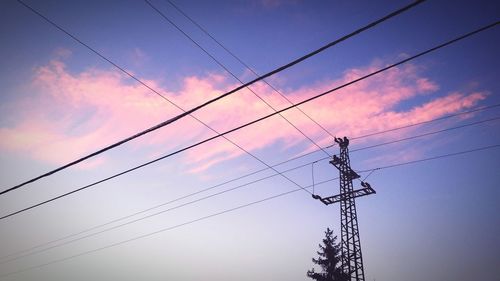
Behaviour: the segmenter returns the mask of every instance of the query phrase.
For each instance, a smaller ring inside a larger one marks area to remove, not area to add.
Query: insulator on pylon
[[[331,161],[330,162],[331,164],[336,165],[340,164],[340,158],[335,155],[333,155],[333,157]]]
[[[314,199],[321,200],[321,197],[318,195],[312,194],[312,198]]]

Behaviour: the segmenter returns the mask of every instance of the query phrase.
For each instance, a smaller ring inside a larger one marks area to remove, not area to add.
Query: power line
[[[361,172],[368,172],[372,170],[381,170],[408,165],[435,160],[449,157],[461,155],[476,152],[492,149],[500,147],[500,144],[496,144],[494,145],[486,146],[468,150],[457,152],[444,154],[432,157],[421,159],[406,162],[393,164],[384,166],[382,166],[372,169],[368,169],[360,171]]]
[[[41,244],[4,256],[0,258],[0,264],[14,260],[27,255],[23,255],[9,260],[10,257],[26,253],[45,246],[94,230],[135,216],[158,208],[202,193],[230,183],[257,174],[268,169],[265,168],[232,179],[200,190],[177,198],[129,215],[121,217],[105,223],[84,230],[77,233],[72,234]],[[499,119],[497,118],[492,118],[467,124],[418,135],[410,137],[365,147],[353,150],[352,152],[354,152],[408,140],[443,132],[480,124]],[[454,114],[443,117],[427,120],[412,124],[413,126],[437,121],[447,118],[454,117],[480,111],[494,108],[500,105],[500,104],[496,104]],[[318,150],[291,158],[273,165],[275,167],[303,157],[319,151]],[[380,134],[390,132],[400,129],[407,128],[409,125],[399,127],[371,134],[369,135]],[[305,165],[301,165],[281,172],[284,173],[303,167]],[[306,166],[329,158],[325,157],[320,159],[315,160],[311,163],[305,163]],[[266,179],[270,177],[259,178],[259,181]],[[359,139],[364,137],[362,136],[350,139]],[[314,175],[313,177],[313,189],[314,187]],[[274,174],[269,177],[278,176]]]
[[[390,132],[394,131],[408,128],[425,124],[437,121],[448,119],[462,115],[466,115],[471,113],[475,113],[479,111],[482,111],[496,108],[500,106],[500,103],[496,103],[498,104],[494,104],[482,107],[475,108],[471,110],[459,112],[458,113],[450,114],[445,116],[432,119],[414,123],[410,124],[404,126],[378,132],[371,133],[351,138],[351,140],[359,139]]]
[[[5,216],[1,217],[0,220],[34,208],[80,191],[117,177],[128,173],[149,165],[172,156],[222,136],[259,122],[280,113],[295,107],[332,93],[348,86],[354,84],[400,65],[417,58],[442,48],[457,42],[478,33],[494,27],[500,22],[496,22],[485,26],[446,42],[432,48],[380,69],[329,90],[315,96],[306,99],[294,105],[289,106],[275,112],[229,130],[225,132],[188,146],[168,154],[142,164],[126,170],[114,175],[87,185],[83,187],[31,206]]]
[[[204,107],[255,83],[291,67],[320,53],[331,47],[352,37],[381,23],[406,11],[412,9],[426,0],[420,0],[412,3],[381,18],[353,32],[327,44],[305,55],[252,80],[221,95],[169,119],[156,125],[129,137],[101,149],[71,162],[41,175],[4,190],[0,192],[1,195],[19,188],[23,186],[36,181],[65,169],[123,144],[141,136],[166,126]],[[16,0],[22,5],[70,37],[74,40],[114,66],[133,79],[157,94],[164,97],[153,89],[130,73],[126,71],[91,47],[33,8],[25,3],[21,0]]]
[[[496,108],[500,106],[500,103],[494,104],[475,108],[471,110],[464,111],[436,118],[422,121],[409,124],[402,126],[380,131],[375,132],[355,137],[351,137],[350,140],[355,140],[373,136],[404,129],[434,122],[452,118],[457,116],[466,115],[477,112]],[[315,153],[320,150],[313,150],[311,151],[291,158],[272,165],[275,167]],[[263,168],[250,173],[241,177],[246,177],[269,169]],[[323,149],[330,148],[335,146],[335,144],[334,144],[323,147]],[[239,177],[233,180],[242,179]]]
[[[314,164],[318,162],[319,161],[313,161],[311,164],[311,173],[312,189],[312,193],[314,196],[315,192],[315,185],[314,168]]]
[[[493,117],[495,118],[491,118],[478,121],[453,127],[439,130],[422,134],[417,135],[399,139],[391,141],[368,146],[361,148],[351,150],[351,152],[354,152],[373,148],[395,143],[414,139],[439,133],[463,128],[477,125],[482,124],[488,122],[495,121],[500,119],[500,117]]]
[[[153,217],[187,206],[230,192],[237,190],[264,180],[278,176],[279,174],[277,173],[261,178],[227,189],[202,197],[176,206],[163,210],[126,222],[92,233],[58,244],[20,256],[3,261],[0,262],[1,265],[24,257],[30,256],[56,248],[82,240],[88,238],[119,228]],[[281,172],[284,173],[304,167],[310,165],[310,162]],[[68,235],[68,237],[74,237],[89,231],[88,229],[77,234]],[[125,217],[129,218],[138,214],[146,212],[145,211],[141,211]],[[93,227],[92,230],[104,226],[111,224],[112,223],[106,223],[97,227]],[[178,197],[177,199],[171,200],[167,203],[172,203],[180,200]],[[113,220],[113,222],[121,221],[125,218],[118,218],[120,219]],[[66,240],[67,237],[61,239],[57,239],[57,241]],[[180,198],[186,198],[190,196],[183,196]],[[322,160],[330,158],[326,157]],[[165,203],[161,205],[167,205]],[[36,246],[38,249],[40,246]]]
[[[214,61],[219,66],[241,84],[245,83],[238,77],[221,62],[216,58],[202,46],[197,42],[188,34],[183,30],[169,18],[149,1],[145,0],[145,2],[165,20],[173,26],[195,45]],[[314,145],[324,152],[327,155],[332,156],[319,145],[311,138],[308,136],[294,124],[288,119],[280,113],[279,116],[292,127],[300,133]],[[272,110],[275,112],[277,111],[274,107],[249,87],[246,87],[252,94],[260,100]]]
[[[199,29],[205,34],[211,38],[215,43],[225,50],[228,54],[234,58],[242,65],[251,72],[257,77],[261,76],[250,67],[250,66],[234,53],[230,50],[212,35],[203,27],[181,9],[171,0],[165,0]],[[305,112],[299,107],[295,107],[299,111],[311,121],[334,139],[334,135]],[[261,80],[267,85],[275,92],[285,99],[288,103],[293,104],[293,102],[285,95],[268,82],[266,79]]]
[[[58,244],[38,250],[36,249],[68,239],[88,232],[135,216],[168,204],[170,204],[181,200],[201,193],[222,185],[226,184],[230,181],[195,192],[169,201],[158,205],[111,221],[82,231],[35,246],[0,258],[0,264],[4,264],[22,258],[40,253],[78,241],[134,223],[149,218],[187,206],[223,194],[230,192],[279,175],[277,173],[254,180],[213,194],[194,200],[182,204],[174,207],[151,214],[117,225],[77,238]],[[488,122],[499,120],[500,117],[496,117],[466,124],[426,133],[379,144],[356,149],[350,152],[355,152],[400,142],[449,131],[482,124]],[[307,166],[312,165],[312,185],[313,191],[315,186],[314,173],[314,163],[325,160],[331,157],[324,157],[280,172],[285,173],[302,168]],[[380,168],[362,171],[360,172],[370,172],[364,179],[368,178],[372,173]],[[16,255],[17,257],[5,259]]]
[[[298,188],[293,190],[270,197],[256,201],[233,208],[209,215],[193,220],[166,228],[150,233],[139,236],[112,244],[78,254],[68,257],[60,259],[54,261],[31,267],[11,273],[0,275],[0,279],[1,278],[9,276],[42,267],[72,259],[81,256],[113,247],[137,240],[151,236],[163,232],[171,230],[194,223],[200,221],[230,212],[247,207],[260,203],[289,194],[290,194],[302,189]]]
[[[159,93],[159,92],[155,90],[151,87],[145,84],[144,82],[122,68],[118,66],[118,69],[122,71],[126,74],[142,84],[152,91],[160,96],[165,100],[183,112],[186,113],[186,111],[175,103]],[[279,172],[252,153],[245,149],[244,148],[228,138],[227,136],[221,134],[221,137],[242,151],[269,168],[272,169],[279,174]],[[191,114],[187,114],[188,115],[201,124],[212,131],[216,134],[220,135],[220,133],[216,130],[198,118]],[[289,178],[281,174],[284,178],[298,187],[302,187],[301,186]],[[0,191],[0,195],[4,193],[13,190],[11,189],[1,192]],[[117,66],[118,64],[112,63],[113,66]],[[96,53],[98,53],[94,49],[90,49]],[[310,193],[305,188],[304,191]],[[111,62],[108,58],[106,61]],[[104,57],[104,56],[100,54],[100,57]],[[86,46],[88,45],[83,45]]]
[[[481,107],[475,108],[471,110],[464,111],[436,118],[409,124],[402,126],[376,132],[366,134],[355,137],[351,137],[350,140],[355,140],[373,136],[387,133],[399,130],[417,126],[443,120],[448,119],[459,116],[474,113],[481,111],[492,109],[499,107],[500,103],[494,104]],[[323,148],[329,148],[335,146],[334,144]],[[310,153],[318,152],[315,150]]]
[[[257,77],[261,76],[255,71],[245,62],[239,57],[225,46],[203,27],[191,17],[187,14],[174,3],[170,0],[165,0],[193,24],[206,35],[210,38],[225,51],[232,57],[235,59],[248,70]],[[299,107],[295,108],[321,129],[333,138],[335,136],[305,112]],[[290,105],[294,103],[285,95],[280,91],[273,86],[265,79],[261,80],[274,91],[287,101]]]
[[[281,193],[255,201],[208,215],[196,219],[148,233],[111,244],[77,254],[38,265],[30,267],[9,273],[0,276],[1,278],[17,274],[39,268],[58,263],[103,250],[148,237],[188,225],[211,218],[234,211],[271,200],[300,191],[301,187],[296,189]],[[494,145],[486,146],[468,150],[453,153],[449,153],[432,157],[388,165],[365,170],[359,172],[368,172],[374,170],[380,170],[414,164],[434,160],[455,156],[492,149],[500,147],[499,143]],[[336,179],[335,177],[321,182],[317,182],[316,185],[324,184]],[[310,185],[303,188],[310,188],[313,186]]]
[[[219,61],[191,37],[172,21],[163,13],[153,5],[147,0],[144,1],[163,18],[173,26],[187,38],[207,55],[217,64],[224,70],[228,73],[241,84],[245,84],[241,80],[224,65]],[[263,164],[277,173],[290,182],[299,187],[302,187],[300,185],[271,166],[259,158],[255,155],[244,149],[241,146],[230,140],[225,136],[222,137],[227,140],[231,143]],[[331,156],[329,153],[316,143],[313,139],[308,136],[301,130],[286,118],[280,113],[279,114],[288,124],[294,128],[313,144],[323,151],[326,155]],[[267,102],[254,91],[249,87],[245,87],[265,104],[275,112],[277,110]],[[201,121],[193,116],[194,120],[195,119],[213,131],[217,134],[220,133]],[[306,188],[304,191],[310,193]]]
[[[371,175],[376,171],[379,169],[376,168],[372,170],[367,174],[369,175],[365,176],[363,180],[361,180],[361,182],[365,182],[367,178]]]

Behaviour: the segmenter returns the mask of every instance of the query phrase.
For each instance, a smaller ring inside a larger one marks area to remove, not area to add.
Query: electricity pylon
[[[349,141],[346,137],[342,138],[335,138],[335,142],[340,146],[340,157],[334,155],[330,163],[338,169],[340,174],[340,193],[336,195],[324,198],[313,194],[313,198],[318,199],[326,205],[328,205],[340,202],[341,230],[341,259],[343,271],[350,276],[350,280],[363,281],[365,280],[363,263],[355,202],[354,198],[376,193],[374,189],[367,183],[362,181],[361,184],[364,188],[354,190],[352,181],[361,177],[350,167],[349,151],[348,149]]]

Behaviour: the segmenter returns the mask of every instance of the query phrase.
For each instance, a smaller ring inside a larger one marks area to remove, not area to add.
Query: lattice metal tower
[[[352,181],[360,177],[350,166],[349,151],[348,149],[349,141],[346,137],[342,138],[335,138],[335,142],[340,146],[340,157],[334,155],[330,163],[338,169],[340,174],[340,194],[325,198],[322,198],[317,195],[313,195],[313,198],[320,200],[326,205],[340,202],[341,232],[341,258],[343,271],[349,275],[351,280],[361,281],[365,280],[363,263],[359,233],[356,207],[354,198],[376,193],[374,189],[366,182],[361,182],[363,188],[354,190]]]

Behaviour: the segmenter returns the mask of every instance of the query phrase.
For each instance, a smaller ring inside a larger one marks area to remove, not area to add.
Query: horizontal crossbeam
[[[344,201],[353,198],[360,197],[376,193],[376,191],[367,183],[362,182],[363,187],[365,188],[355,190],[347,193],[339,194],[332,196],[324,198],[323,198],[318,195],[313,195],[313,198],[319,200],[325,204],[326,205],[328,205],[340,202],[340,201]]]

